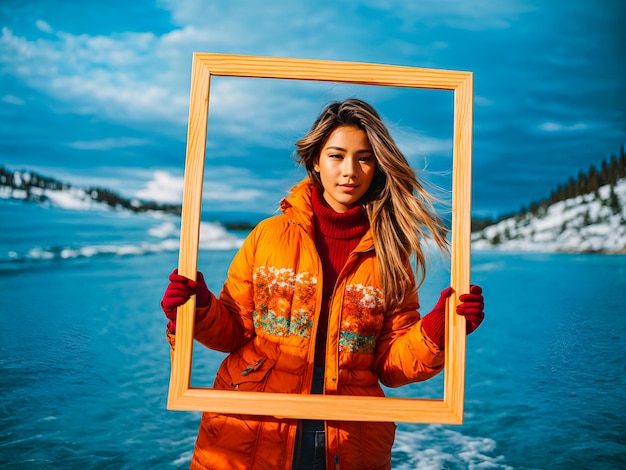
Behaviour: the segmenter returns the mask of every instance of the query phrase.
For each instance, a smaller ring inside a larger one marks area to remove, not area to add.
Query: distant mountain
[[[528,251],[621,253],[626,254],[626,179],[621,179],[615,186],[605,185],[597,193],[590,193],[561,201],[544,207],[535,213],[528,212],[507,218],[472,233],[472,246],[477,249],[492,249]]]
[[[136,199],[127,199],[108,189],[95,187],[85,188],[78,188],[64,182],[29,171],[12,171],[0,166],[0,199],[15,199],[50,204],[62,207],[76,209],[88,209],[100,206],[115,209],[128,210],[132,212],[139,212],[158,211],[171,214],[181,214],[181,206],[177,204],[160,204],[153,201],[144,201]]]
[[[580,172],[576,179],[572,178],[552,192],[549,198],[531,204],[529,208],[494,221],[473,220],[472,246],[477,249],[491,249],[550,252],[626,253],[626,156],[623,145],[618,156],[612,156],[610,160],[603,161],[599,169],[592,166],[586,173]]]
[[[180,216],[181,212],[181,204],[162,204],[151,201],[125,198],[108,189],[95,187],[85,188],[76,187],[64,182],[26,170],[8,170],[0,165],[0,199],[10,199],[43,204],[68,209],[91,210],[95,209],[116,210],[127,210],[135,213],[158,212]],[[246,231],[251,229],[263,218],[261,214],[249,213],[246,220],[239,220],[246,215],[222,214],[215,218],[228,230]]]

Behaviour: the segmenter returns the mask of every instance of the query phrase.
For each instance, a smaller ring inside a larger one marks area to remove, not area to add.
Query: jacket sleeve
[[[412,294],[393,312],[386,315],[377,344],[375,365],[377,373],[381,382],[388,387],[398,387],[410,383],[424,381],[436,375],[444,368],[444,352],[438,348],[425,334],[422,329],[422,321],[418,311],[419,305],[417,291],[414,289]]]
[[[253,276],[255,249],[258,237],[258,232],[256,228],[249,235],[231,263],[225,283],[218,297],[212,295],[208,306],[204,308],[198,308],[196,314],[198,319],[194,327],[194,338],[208,348],[223,352],[231,352],[247,342],[255,336],[252,313],[254,309]]]

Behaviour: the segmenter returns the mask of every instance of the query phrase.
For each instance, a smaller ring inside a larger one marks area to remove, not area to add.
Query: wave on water
[[[0,257],[0,264],[6,264],[91,258],[107,256],[138,256],[178,251],[180,246],[180,230],[173,222],[167,221],[150,228],[146,231],[150,239],[127,243],[106,243],[81,245],[77,244],[72,244],[52,246],[37,246],[22,250],[10,250]],[[236,235],[227,231],[224,227],[217,223],[209,222],[201,222],[200,230],[199,250],[230,250],[237,249],[243,244],[243,239]]]
[[[393,458],[392,467],[398,470],[426,470],[484,468],[503,470],[512,470],[513,467],[506,465],[504,456],[496,454],[496,442],[489,438],[468,436],[456,431],[437,425],[433,425],[406,431],[401,430],[397,431],[392,454]]]
[[[440,425],[431,425],[406,431],[399,429],[396,433],[392,454],[392,466],[394,470],[409,470],[476,469],[513,470],[513,466],[506,465],[504,456],[496,454],[496,442],[489,438],[468,436]],[[189,450],[185,450],[171,463],[176,467],[188,466],[193,452]],[[193,442],[186,438],[175,444],[178,449],[193,449]]]
[[[214,222],[201,222],[200,227],[199,249],[204,250],[227,250],[238,249],[243,243],[243,239],[235,234],[228,232],[221,224]],[[178,250],[179,245],[180,230],[172,221],[163,223],[148,230],[148,234],[153,237],[167,239],[166,241],[175,240],[177,245],[174,251]]]

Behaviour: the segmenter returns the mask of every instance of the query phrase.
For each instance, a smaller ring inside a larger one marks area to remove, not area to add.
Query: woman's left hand
[[[475,285],[470,285],[470,292],[459,296],[460,303],[456,309],[456,313],[465,317],[466,321],[466,334],[469,334],[476,330],[484,318],[484,299],[482,295],[482,288]],[[427,336],[442,350],[445,342],[445,304],[454,291],[451,287],[448,287],[441,292],[439,300],[431,312],[423,318],[422,327]]]
[[[466,333],[469,334],[476,330],[482,322],[484,318],[484,298],[482,294],[482,287],[475,285],[471,285],[469,293],[460,295],[459,298],[460,303],[457,307],[456,312],[466,318]]]

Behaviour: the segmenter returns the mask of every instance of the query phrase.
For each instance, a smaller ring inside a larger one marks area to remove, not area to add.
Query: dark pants
[[[318,420],[302,420],[296,438],[296,444],[292,468],[294,470],[325,470],[325,442],[324,421]],[[315,367],[313,380],[312,391],[313,394],[321,394],[323,390],[324,367]]]

